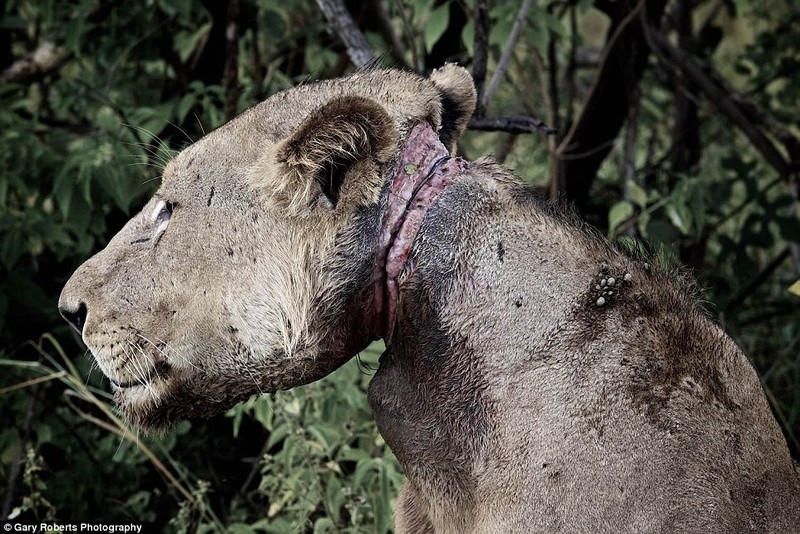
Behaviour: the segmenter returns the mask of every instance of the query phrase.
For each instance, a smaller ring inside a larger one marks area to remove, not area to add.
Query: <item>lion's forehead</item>
[[[186,172],[201,172],[204,168],[209,170],[230,169],[240,169],[256,161],[267,148],[289,137],[299,124],[313,112],[334,98],[342,96],[359,96],[371,99],[381,104],[397,123],[405,123],[411,117],[428,118],[436,129],[440,120],[441,108],[438,91],[431,81],[411,73],[392,71],[376,70],[357,73],[347,78],[315,82],[282,91],[253,107],[183,150],[165,168],[163,181],[167,182],[181,176]]]
[[[242,169],[253,163],[263,154],[267,147],[273,144],[263,133],[256,130],[244,131],[234,129],[230,131],[217,130],[184,149],[167,164],[163,172],[163,182],[169,182],[178,179],[201,182],[211,176],[246,174]]]

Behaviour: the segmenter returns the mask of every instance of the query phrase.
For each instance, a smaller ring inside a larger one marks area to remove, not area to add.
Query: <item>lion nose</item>
[[[87,315],[87,306],[81,301],[75,309],[71,309],[66,305],[59,305],[58,309],[61,315],[72,327],[76,329],[79,334],[82,334],[83,327],[85,323]]]

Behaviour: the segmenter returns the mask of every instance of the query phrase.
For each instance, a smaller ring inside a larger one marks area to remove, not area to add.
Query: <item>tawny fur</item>
[[[396,319],[369,393],[378,426],[409,478],[396,503],[397,532],[791,532],[800,525],[800,478],[752,366],[734,343],[706,316],[683,285],[645,261],[617,251],[592,232],[537,200],[511,172],[488,159],[463,164],[426,212],[410,252],[409,270],[399,287]],[[297,386],[327,375],[366,346],[384,326],[384,310],[379,308],[382,223],[389,203],[390,182],[406,162],[400,161],[410,128],[428,124],[451,153],[475,106],[475,92],[466,70],[450,65],[426,78],[397,71],[363,71],[345,79],[309,84],[275,95],[180,153],[166,168],[163,183],[153,200],[103,250],[80,267],[65,287],[58,305],[82,327],[82,336],[104,373],[119,383],[144,385],[118,388],[114,397],[125,416],[140,427],[162,427],[184,418],[217,414],[255,393]],[[153,213],[162,200],[174,206],[168,225],[156,225]]]

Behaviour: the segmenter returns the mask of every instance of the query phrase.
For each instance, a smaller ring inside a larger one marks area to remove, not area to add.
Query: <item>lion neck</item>
[[[374,279],[375,310],[380,318],[376,333],[380,338],[389,336],[396,322],[399,288],[413,273],[414,265],[410,258],[410,252],[428,208],[434,203],[466,166],[466,162],[459,158],[453,158],[429,122],[419,122],[410,130],[390,184],[387,205],[381,227],[379,248]]]
[[[519,179],[486,159],[466,164],[434,204],[429,207],[407,262],[414,273],[402,277],[394,327],[369,390],[369,401],[382,436],[397,457],[434,525],[459,524],[457,531],[470,532],[487,489],[476,475],[485,466],[486,448],[500,421],[498,410],[515,409],[519,400],[514,396],[525,388],[544,391],[548,384],[546,358],[578,296],[584,292],[601,262],[583,242],[583,234],[550,217]],[[585,248],[592,253],[575,254]]]

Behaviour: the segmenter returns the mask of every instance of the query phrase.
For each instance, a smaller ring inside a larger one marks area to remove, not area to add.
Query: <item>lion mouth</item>
[[[388,204],[382,226],[380,242],[382,252],[378,256],[375,279],[375,301],[376,309],[381,318],[378,335],[385,338],[391,331],[395,321],[400,287],[413,273],[413,262],[410,262],[411,250],[428,208],[433,205],[441,194],[465,168],[466,163],[459,158],[452,158],[429,122],[420,122],[413,127],[404,146],[398,166],[390,187]]]
[[[137,377],[131,380],[119,380],[106,375],[113,389],[127,389],[141,387],[148,388],[157,380],[163,380],[167,378],[171,367],[163,358],[159,358],[153,363],[152,367],[145,371],[140,371],[136,373]]]
[[[119,389],[124,389],[139,386],[145,386],[150,383],[140,380],[133,381],[127,382],[119,382],[111,378],[108,378],[112,386]]]

